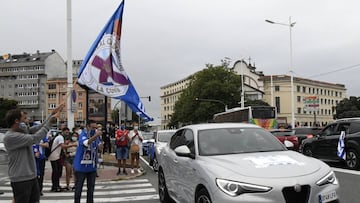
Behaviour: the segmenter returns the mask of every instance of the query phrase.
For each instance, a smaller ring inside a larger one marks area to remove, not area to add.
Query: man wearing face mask
[[[4,144],[8,152],[9,162],[8,172],[15,202],[20,203],[35,202],[39,202],[40,196],[40,192],[37,177],[36,167],[33,149],[33,144],[39,143],[41,139],[45,137],[50,128],[51,123],[47,121],[40,125],[40,129],[33,134],[28,134],[20,127],[20,123],[26,120],[25,115],[18,109],[8,110],[5,120],[10,128],[6,133],[4,139]],[[52,112],[52,116],[61,111],[64,106],[63,103]]]
[[[83,186],[85,179],[87,179],[87,198],[86,203],[93,203],[93,196],[95,185],[97,165],[97,159],[98,153],[97,153],[101,143],[100,137],[102,134],[101,130],[97,130],[97,126],[95,120],[88,120],[86,127],[81,133],[78,140],[78,145],[73,163],[75,172],[75,203],[80,203]]]

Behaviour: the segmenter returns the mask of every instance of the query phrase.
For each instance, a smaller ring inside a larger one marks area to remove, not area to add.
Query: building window
[[[280,91],[280,86],[279,85],[275,85],[275,91]]]
[[[78,104],[78,108],[82,108],[82,103],[80,101]]]
[[[301,96],[297,96],[297,102],[301,102]]]
[[[304,85],[302,89],[304,90],[301,92],[306,93],[306,87]]]
[[[300,88],[301,90],[300,86],[297,86],[297,92],[300,92]]]
[[[78,112],[78,120],[82,120],[82,112]]]
[[[56,108],[56,104],[50,103],[48,105],[49,110],[50,109],[55,109]]]
[[[48,89],[56,89],[56,84],[52,83],[50,84],[48,84]]]
[[[275,97],[275,104],[277,109],[277,113],[280,113],[280,97]]]
[[[297,108],[297,113],[300,114],[301,112],[301,108]]]

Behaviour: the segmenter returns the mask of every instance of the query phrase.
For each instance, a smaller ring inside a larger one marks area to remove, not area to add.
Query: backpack
[[[48,158],[51,154],[51,153],[57,149],[60,145],[58,145],[52,150],[51,151],[53,143],[57,135],[56,136],[51,138],[49,142],[49,147],[45,148],[45,153],[44,153],[46,158]]]
[[[116,139],[115,144],[117,145],[115,146],[122,147],[128,146],[128,140],[125,135],[126,135],[128,131],[127,130],[123,131],[121,130],[117,130],[116,133],[116,138],[120,137],[120,139]]]
[[[45,148],[45,153],[44,153],[46,158],[47,158],[51,155],[52,151],[51,149],[55,138],[53,138],[47,143],[49,143],[49,147]]]

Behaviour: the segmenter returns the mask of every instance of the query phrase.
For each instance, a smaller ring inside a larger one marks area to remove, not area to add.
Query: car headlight
[[[219,188],[225,193],[231,196],[237,196],[246,193],[252,193],[267,192],[271,190],[272,188],[267,186],[263,186],[246,183],[237,182],[228,180],[220,179],[216,179],[216,183]]]
[[[321,179],[316,182],[317,185],[320,186],[328,184],[332,184],[337,185],[338,183],[338,181],[333,171],[330,172],[325,176],[321,178]]]

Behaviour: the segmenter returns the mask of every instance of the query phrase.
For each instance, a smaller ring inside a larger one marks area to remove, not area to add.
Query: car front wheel
[[[196,201],[194,202],[199,203],[210,203],[212,202],[210,196],[208,192],[205,188],[201,188],[203,189],[200,189],[196,196]]]
[[[305,146],[303,150],[303,153],[304,155],[312,157],[313,155],[313,154],[312,150],[310,146]]]
[[[359,169],[359,164],[360,166],[359,160],[359,156],[357,151],[351,148],[347,150],[346,155],[346,166],[350,169]]]
[[[152,167],[153,165],[153,169],[156,173],[158,170],[158,166],[159,168],[157,159],[158,158],[154,157],[153,163]]]
[[[170,203],[171,201],[171,199],[168,192],[166,185],[165,178],[164,174],[162,170],[160,170],[158,174],[158,187],[160,202],[163,203]]]

